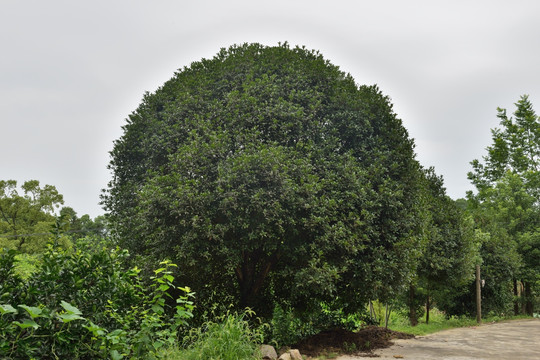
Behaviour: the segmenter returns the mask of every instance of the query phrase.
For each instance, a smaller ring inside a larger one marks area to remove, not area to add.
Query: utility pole
[[[476,303],[477,323],[479,324],[482,322],[481,317],[481,288],[480,269],[480,265],[476,265]]]

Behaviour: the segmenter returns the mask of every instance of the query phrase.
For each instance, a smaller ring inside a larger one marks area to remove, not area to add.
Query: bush
[[[359,329],[364,322],[364,314],[360,312],[352,314],[347,313],[341,308],[332,306],[332,304],[323,303],[319,303],[318,306],[311,307],[309,312],[305,311],[301,312],[290,308],[285,308],[279,305],[275,306],[270,324],[270,330],[266,341],[274,343],[277,347],[290,346],[295,344],[304,339],[323,331],[339,328],[351,331],[355,331]]]
[[[17,253],[13,251],[0,251],[0,358],[26,359],[33,357],[43,359],[55,358],[84,359],[106,358],[119,359],[126,357],[155,358],[162,346],[172,346],[177,339],[179,330],[191,316],[192,306],[189,288],[178,288],[182,295],[176,301],[176,306],[166,302],[174,280],[170,270],[174,265],[167,261],[160,263],[161,268],[156,269],[149,285],[142,282],[138,268],[126,269],[122,265],[128,254],[123,250],[102,248],[91,251],[66,251],[49,246],[36,270],[25,283],[16,272]]]
[[[271,321],[271,333],[270,337],[275,344],[279,347],[293,344],[302,339],[305,335],[302,330],[303,326],[305,323],[295,316],[294,312],[289,309],[285,309],[276,304]]]

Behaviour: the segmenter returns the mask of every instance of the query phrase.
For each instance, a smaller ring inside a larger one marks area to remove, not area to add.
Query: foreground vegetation
[[[175,288],[169,268],[175,266],[167,261],[161,262],[150,278],[143,279],[138,268],[126,269],[122,260],[127,254],[117,249],[94,248],[83,245],[66,251],[51,243],[41,256],[34,272],[25,280],[19,275],[14,251],[1,251],[0,256],[0,354],[9,358],[71,358],[75,359],[140,357],[151,358],[163,347],[174,345],[178,338],[178,332],[192,316],[192,295],[188,288]],[[179,294],[173,303],[169,292],[174,289]]]
[[[36,358],[111,359],[133,358],[150,359],[255,359],[258,345],[264,342],[273,344],[277,347],[291,345],[322,330],[339,327],[353,331],[367,324],[378,322],[384,323],[380,303],[376,302],[374,308],[378,311],[377,320],[370,316],[367,308],[353,316],[323,304],[306,316],[276,307],[269,322],[261,321],[250,309],[240,314],[217,308],[203,316],[200,321],[193,319],[195,297],[187,288],[175,288],[173,272],[176,266],[165,260],[159,268],[146,275],[138,268],[129,268],[128,253],[88,238],[78,241],[71,249],[63,249],[51,242],[47,249],[33,265],[35,269],[25,281],[21,276],[28,271],[27,264],[16,260],[16,252],[4,250],[0,254],[0,355],[16,359],[32,356]],[[429,324],[425,324],[425,318],[415,327],[408,325],[407,307],[405,302],[389,315],[388,326],[394,330],[416,334],[422,334],[452,327],[474,325],[474,321],[464,317],[448,319],[441,311],[432,311]],[[486,317],[488,322],[502,318]]]
[[[51,242],[46,251],[33,261],[30,275],[28,265],[14,250],[3,250],[0,255],[0,355],[16,359],[31,356],[42,359],[67,357],[75,359],[108,358],[115,359],[130,358],[153,359],[255,359],[258,345],[264,342],[280,347],[293,344],[327,329],[342,328],[354,331],[368,324],[385,324],[384,307],[381,302],[374,302],[372,315],[367,307],[354,314],[348,314],[329,305],[322,304],[307,315],[277,306],[268,322],[261,321],[250,309],[240,314],[217,308],[197,319],[193,318],[195,297],[187,288],[175,287],[173,272],[175,265],[167,261],[161,262],[158,269],[146,274],[137,267],[129,268],[129,254],[117,248],[112,248],[94,238],[86,238],[77,242],[69,249],[63,249]],[[407,303],[400,303],[388,317],[388,328],[414,334],[423,334],[453,327],[476,325],[475,321],[464,316],[448,318],[446,314],[434,309],[428,325],[424,316],[416,326],[410,326]],[[496,321],[505,317],[487,316],[485,321]]]

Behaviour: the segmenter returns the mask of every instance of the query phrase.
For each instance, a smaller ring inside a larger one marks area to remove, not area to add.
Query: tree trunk
[[[519,301],[518,282],[517,279],[514,279],[513,283],[514,301],[514,313],[515,315],[519,315],[520,314]]]
[[[418,324],[418,320],[416,311],[415,296],[415,289],[414,285],[411,284],[409,288],[409,319],[411,326],[415,326]]]
[[[374,309],[373,304],[371,301],[372,300],[369,300],[369,304],[371,320],[373,323],[377,323],[378,324],[379,322],[377,318],[377,315]]]
[[[426,297],[426,324],[429,324],[430,310],[431,305],[430,303],[430,299],[429,292]]]
[[[521,314],[527,314],[526,304],[525,281],[523,280],[522,279],[519,283],[519,289],[520,295],[519,299],[521,308]]]
[[[481,322],[481,280],[480,265],[476,265],[476,311],[477,323],[480,324]]]
[[[391,308],[388,304],[388,302],[386,303],[385,312],[385,328],[388,329],[388,325],[389,319],[391,312]]]
[[[534,314],[534,306],[532,300],[532,291],[530,282],[526,281],[528,282],[524,282],[524,290],[525,306],[525,310],[526,314],[532,317]]]
[[[243,260],[241,265],[235,269],[236,274],[240,291],[240,299],[239,304],[241,308],[247,308],[245,307],[256,308],[257,306],[257,302],[260,290],[263,286],[266,279],[271,270],[279,258],[278,252],[263,261],[261,258],[262,251],[258,250],[253,252],[242,252],[242,256]]]

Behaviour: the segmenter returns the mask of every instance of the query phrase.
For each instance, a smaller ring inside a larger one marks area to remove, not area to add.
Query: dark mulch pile
[[[375,349],[388,347],[392,344],[391,339],[404,339],[413,338],[414,335],[393,331],[382,327],[372,326],[367,326],[356,332],[353,332],[341,329],[336,329],[325,331],[304,340],[292,347],[299,349],[301,354],[309,356],[318,356],[332,352],[353,354],[370,352]]]

